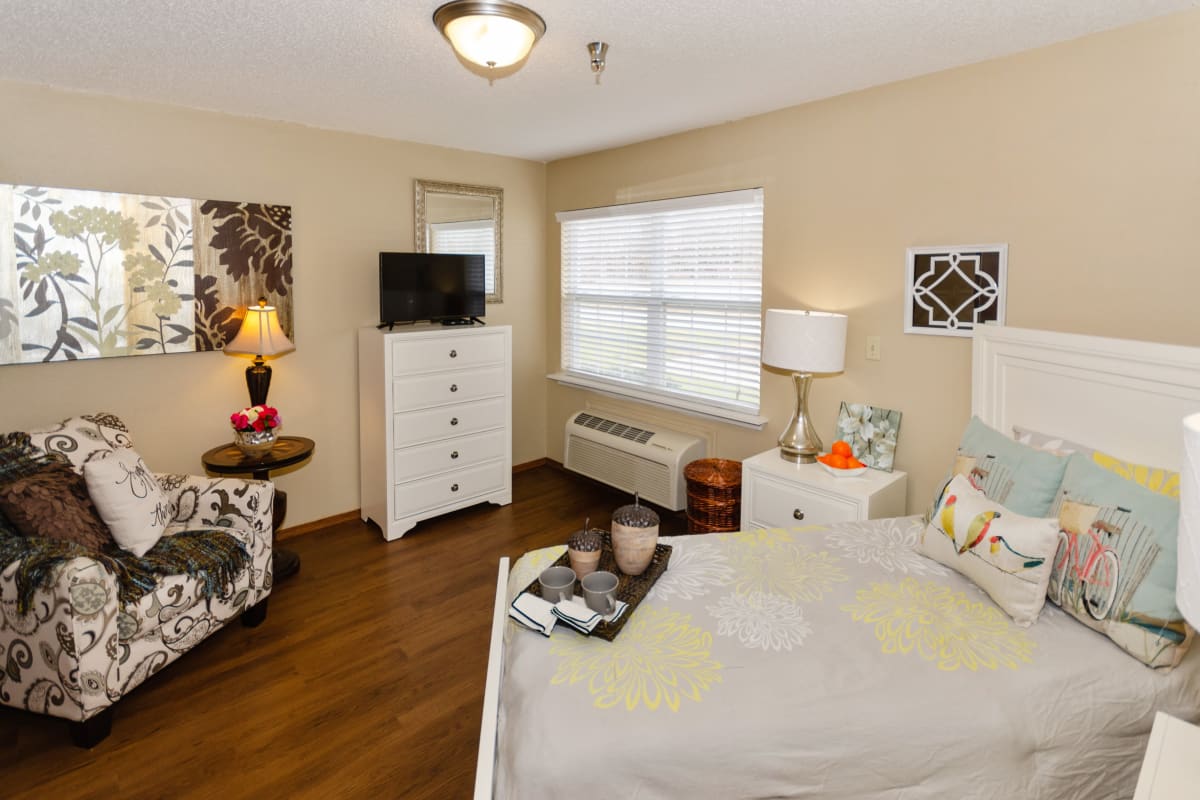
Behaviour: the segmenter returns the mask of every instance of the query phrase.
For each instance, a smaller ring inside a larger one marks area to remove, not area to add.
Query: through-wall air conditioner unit
[[[566,424],[564,467],[630,493],[637,492],[641,498],[671,510],[683,510],[686,506],[686,485],[682,474],[685,466],[693,460],[705,457],[706,447],[702,438],[637,422],[592,414],[582,411],[571,415]]]

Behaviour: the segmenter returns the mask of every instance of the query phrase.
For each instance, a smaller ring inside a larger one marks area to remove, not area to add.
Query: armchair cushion
[[[82,478],[64,462],[53,462],[34,473],[0,485],[0,510],[23,536],[38,536],[75,542],[97,551],[113,541],[113,537],[98,514]]]
[[[88,492],[119,546],[139,557],[143,556],[159,541],[175,514],[166,495],[142,458],[131,447],[110,451],[106,456],[88,461],[82,466]]]

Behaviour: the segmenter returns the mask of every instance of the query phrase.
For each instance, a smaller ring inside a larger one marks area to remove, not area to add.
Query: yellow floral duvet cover
[[[923,522],[912,517],[814,527],[671,538],[670,566],[613,643],[586,637],[560,626],[549,639],[508,621],[495,796],[508,800],[615,798],[765,798],[1130,797],[1156,709],[1194,720],[1200,717],[1200,658],[1193,654],[1169,675],[1150,670],[1049,603],[1033,628],[1020,629],[973,583],[914,550]],[[563,551],[561,547],[530,552],[516,563],[509,578],[510,599]]]

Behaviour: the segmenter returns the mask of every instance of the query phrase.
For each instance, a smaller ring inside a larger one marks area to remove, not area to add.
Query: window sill
[[[621,399],[629,399],[649,404],[657,407],[753,429],[761,430],[769,420],[761,415],[721,408],[657,393],[635,387],[582,376],[572,373],[562,371],[547,375],[548,379],[553,380],[563,385],[594,391],[604,395]]]

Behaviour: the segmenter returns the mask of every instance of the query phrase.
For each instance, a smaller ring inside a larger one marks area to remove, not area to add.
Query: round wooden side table
[[[232,442],[210,449],[200,459],[208,472],[224,475],[249,473],[254,480],[269,480],[269,472],[300,463],[311,457],[315,448],[315,442],[310,438],[294,436],[280,436],[271,450],[259,457],[250,457],[241,452]],[[294,551],[284,548],[276,548],[273,540],[273,581],[284,580],[299,571],[300,565],[299,555]],[[272,520],[272,540],[282,525],[287,512],[287,493],[276,488]]]

